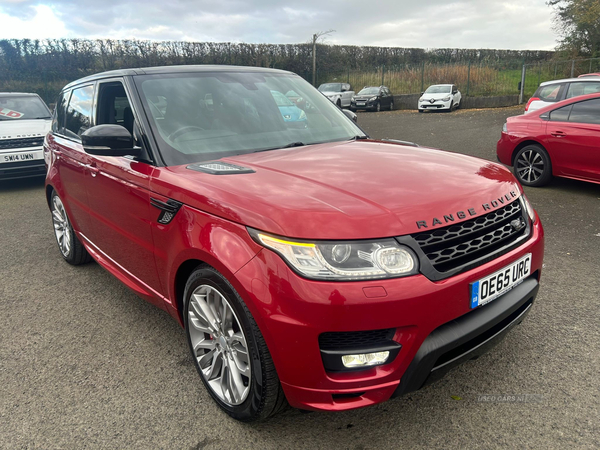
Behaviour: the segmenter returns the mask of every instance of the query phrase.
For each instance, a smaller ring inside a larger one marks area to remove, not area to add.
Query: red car
[[[528,114],[508,118],[497,145],[498,160],[507,166],[513,166],[516,177],[522,184],[530,186],[544,186],[555,176],[600,183],[600,94],[589,94],[555,103]]]
[[[60,253],[69,264],[83,264],[92,258],[145,299],[169,312],[186,330],[189,347],[201,379],[217,404],[232,417],[245,421],[267,418],[287,404],[309,410],[345,410],[374,404],[417,389],[437,379],[454,366],[486,351],[527,315],[538,291],[544,249],[542,224],[512,174],[501,165],[453,153],[371,139],[337,107],[295,73],[261,68],[187,66],[113,71],[78,80],[62,89],[45,147],[48,170],[46,191]],[[292,90],[306,100],[306,127],[289,126],[277,105],[272,91],[284,93]]]

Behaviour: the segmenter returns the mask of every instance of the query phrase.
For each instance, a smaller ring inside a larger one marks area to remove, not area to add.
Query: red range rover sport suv
[[[510,171],[493,162],[405,143],[370,139],[347,115],[296,74],[278,70],[220,66],[185,66],[112,71],[74,81],[61,91],[44,149],[47,171],[46,193],[59,250],[69,264],[83,264],[93,259],[139,295],[171,314],[183,327],[200,378],[217,404],[232,417],[245,421],[264,419],[288,404],[300,409],[337,411],[367,406],[410,392],[436,380],[453,367],[486,351],[527,315],[538,291],[544,249],[542,224]],[[281,99],[290,91],[306,100],[301,105]]]

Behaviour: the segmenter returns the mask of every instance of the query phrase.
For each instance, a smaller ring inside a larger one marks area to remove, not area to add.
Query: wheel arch
[[[48,184],[45,188],[45,191],[47,203],[49,208],[51,207],[51,202],[52,192],[54,191],[54,187],[52,185]]]
[[[523,148],[529,145],[536,145],[542,148],[548,155],[548,156],[552,162],[550,155],[546,148],[538,141],[530,139],[528,139],[519,143],[514,149],[511,156],[511,166],[515,167],[514,166],[515,159],[518,152]]]
[[[177,313],[182,324],[183,324],[184,294],[186,283],[193,271],[199,266],[207,263],[199,259],[188,259],[180,264],[176,272],[174,283],[175,305],[177,309]]]

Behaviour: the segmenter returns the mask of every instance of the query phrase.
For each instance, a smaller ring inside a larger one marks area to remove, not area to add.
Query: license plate
[[[363,102],[357,102],[355,103],[359,106],[363,106],[367,103]]]
[[[531,267],[531,254],[527,254],[515,262],[494,273],[471,284],[471,308],[475,308],[490,302],[507,292],[519,284],[530,275]]]
[[[38,151],[21,152],[11,153],[0,153],[0,163],[4,163],[17,162],[38,160],[43,159],[43,149]]]

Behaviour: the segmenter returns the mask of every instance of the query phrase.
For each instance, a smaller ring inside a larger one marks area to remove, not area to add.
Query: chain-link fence
[[[356,92],[366,86],[375,86],[386,85],[395,95],[408,94],[417,94],[424,91],[427,87],[433,84],[456,84],[463,94],[467,96],[487,96],[518,95],[519,91],[518,84],[521,78],[522,62],[506,62],[498,64],[483,63],[439,64],[430,64],[408,65],[397,67],[379,67],[369,71],[361,70],[344,70],[324,72],[317,71],[317,85],[327,82],[349,82]],[[310,80],[310,73],[304,75],[306,79]]]
[[[523,90],[523,94],[525,101],[533,95],[540,83],[553,80],[577,77],[580,75],[589,73],[600,72],[600,58],[590,58],[590,59],[551,61],[535,64],[526,64],[523,69],[525,73]]]
[[[399,67],[380,67],[369,70],[358,70],[342,69],[335,71],[317,71],[316,86],[328,82],[349,82],[354,90],[358,91],[364,87],[385,85],[396,95],[421,93],[431,84],[456,84],[463,95],[473,97],[519,95],[521,81],[524,73],[523,97],[525,102],[531,97],[541,82],[557,79],[573,77],[587,73],[600,72],[600,58],[591,59],[551,61],[534,64],[525,64],[521,61],[494,63],[482,62],[476,63],[407,65]],[[312,81],[312,74],[310,72],[302,74],[308,81]]]

